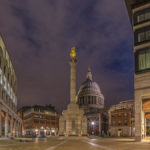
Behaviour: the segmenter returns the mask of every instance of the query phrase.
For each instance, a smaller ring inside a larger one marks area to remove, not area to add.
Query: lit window
[[[124,120],[124,125],[127,125],[127,120]]]
[[[119,120],[118,123],[119,127],[121,124],[121,120]]]
[[[137,68],[136,66],[137,71],[142,71],[143,70],[150,69],[150,48],[148,48],[143,50],[142,50],[136,53],[136,54]]]
[[[125,118],[127,115],[127,113],[124,113]]]
[[[150,30],[146,31],[138,33],[138,42],[143,42],[149,40],[150,40]]]
[[[145,21],[150,20],[150,12],[148,12],[143,14],[142,14],[138,16],[137,17],[137,22],[140,23]]]
[[[115,124],[115,121],[112,121],[112,126],[116,125]]]

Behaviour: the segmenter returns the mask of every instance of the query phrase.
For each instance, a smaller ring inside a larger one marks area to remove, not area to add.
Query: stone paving
[[[121,138],[98,138],[94,137],[90,138],[84,137],[76,138],[78,137],[70,137],[66,138],[62,137],[52,137],[54,138],[43,139],[39,141],[37,138],[35,142],[23,142],[11,140],[0,140],[0,150],[150,150],[150,142],[134,142],[134,140],[133,139]]]

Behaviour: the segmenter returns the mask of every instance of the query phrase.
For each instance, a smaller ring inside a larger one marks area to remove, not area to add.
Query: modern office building
[[[109,135],[112,136],[127,136],[125,137],[133,136],[135,135],[135,131],[134,118],[134,101],[132,100],[128,101],[123,101],[116,105],[111,106],[108,112],[109,116]]]
[[[135,113],[135,132],[136,140],[140,141],[148,136],[150,136],[150,0],[126,0],[126,4],[128,11],[130,19],[134,34],[134,45],[135,65],[134,85]]]
[[[27,136],[34,136],[38,137],[43,136],[56,136],[58,134],[59,124],[59,117],[56,111],[49,106],[44,106],[34,105],[36,106],[29,107],[25,107],[21,108],[18,112],[18,115],[22,118],[23,122],[22,129],[22,135]]]
[[[17,110],[17,81],[16,74],[9,56],[5,45],[1,36],[0,37],[0,137],[10,137],[17,136],[21,135],[21,127],[22,121],[18,116],[16,112]]]

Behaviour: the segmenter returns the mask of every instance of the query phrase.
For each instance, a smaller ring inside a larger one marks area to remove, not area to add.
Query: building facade
[[[134,101],[123,101],[116,105],[111,106],[108,112],[109,116],[109,135],[112,136],[126,136],[126,137],[130,136],[134,136],[135,134],[134,116]]]
[[[0,37],[0,137],[12,137],[21,135],[21,127],[22,121],[18,116],[16,113],[17,109],[17,80],[15,72],[11,61],[9,56],[5,45],[1,36]]]
[[[135,65],[134,85],[134,89],[135,109],[135,132],[136,140],[140,141],[148,136],[150,136],[150,1],[148,0],[126,0],[126,4],[128,11],[130,19],[134,34],[134,45]]]
[[[22,108],[18,111],[18,115],[22,118],[23,122],[22,129],[22,135],[27,136],[33,136],[37,137],[48,136],[56,136],[58,134],[59,124],[59,117],[57,113],[48,106],[41,106],[35,105],[37,106],[28,107],[24,107]]]
[[[61,117],[60,115],[59,124],[59,135],[68,136],[78,136],[87,135],[87,119],[85,115],[84,114],[84,110],[78,106],[80,105],[77,104],[76,93],[76,67],[77,63],[76,56],[75,48],[74,47],[71,49],[70,58],[70,68],[71,66],[70,73],[70,104],[68,104],[67,109],[63,111]]]
[[[93,80],[92,74],[90,68],[88,68],[88,72],[86,78],[86,79],[81,85],[78,92],[77,97],[77,104],[78,104],[80,108],[84,109],[85,116],[87,117],[87,131],[88,135],[90,135],[103,136],[107,134],[108,124],[108,115],[106,107],[104,110],[104,97],[100,89],[99,85],[95,82]]]
[[[80,87],[77,95],[77,103],[79,104],[80,108],[83,108],[86,113],[87,110],[87,112],[92,108],[96,108],[101,109],[99,108],[104,108],[104,97],[102,93],[101,92],[99,85],[95,82],[94,82],[92,78],[92,74],[90,69],[89,67],[86,79],[87,80],[83,82]]]
[[[100,109],[94,109],[88,110],[90,111],[85,113],[85,114],[87,118],[87,131],[88,135],[100,136],[104,136],[108,135],[108,108],[102,108]]]

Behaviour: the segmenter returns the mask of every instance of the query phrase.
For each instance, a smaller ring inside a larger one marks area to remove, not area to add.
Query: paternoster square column
[[[71,59],[70,60],[70,99],[71,103],[76,103],[76,68],[77,62],[75,48],[76,47],[72,47],[70,54]]]

